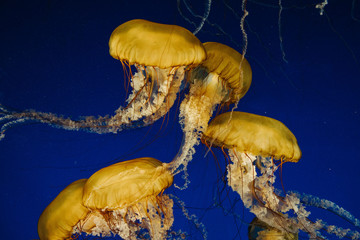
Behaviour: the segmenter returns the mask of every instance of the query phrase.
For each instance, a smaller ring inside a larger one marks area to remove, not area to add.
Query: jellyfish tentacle
[[[359,229],[360,229],[360,223],[359,219],[358,219],[349,212],[340,206],[333,202],[326,199],[322,199],[318,197],[314,196],[310,194],[301,193],[294,191],[290,191],[289,194],[294,194],[299,198],[302,203],[308,206],[311,206],[324,209],[333,213],[342,218],[348,222],[352,224]]]
[[[24,118],[19,118],[21,119],[17,119],[9,121],[3,124],[0,129],[0,142],[5,136],[5,134],[6,130],[10,128],[15,125],[20,124],[26,121],[26,119]],[[0,118],[0,122],[1,124],[1,120]]]
[[[25,121],[25,119],[15,119],[17,118],[13,116],[10,111],[0,104],[0,140],[4,138],[6,130],[13,126],[13,125],[20,124],[20,123]]]
[[[273,185],[275,181],[275,177],[273,174],[273,166],[270,158],[264,158],[247,154],[234,150],[230,150],[229,155],[232,162],[228,167],[228,182],[232,189],[240,194],[245,206],[261,220],[270,226],[284,232],[297,233],[299,229],[300,229],[307,233],[312,237],[316,237],[320,235],[319,230],[321,230],[323,226],[314,224],[307,219],[310,212],[306,211],[304,207],[296,196],[292,195],[287,195],[281,198],[275,193],[280,191],[275,189]],[[257,174],[256,167],[262,165],[255,162],[261,161],[265,166],[260,169],[260,175]],[[282,217],[291,210],[295,212],[295,217]]]
[[[54,127],[61,128],[69,130],[81,130],[79,129],[86,130],[92,132],[102,133],[106,124],[108,118],[107,116],[96,119],[93,117],[87,117],[82,120],[74,120],[53,114],[54,113],[37,112],[33,110],[29,110],[21,112],[8,112],[6,116],[1,118],[0,120],[10,120],[3,124],[1,128],[1,133],[3,137],[5,132],[9,128],[20,123],[22,123],[30,121],[34,121],[44,123]]]
[[[195,225],[196,228],[201,232],[203,239],[207,239],[208,234],[205,226],[198,218],[195,214],[190,214],[184,203],[180,198],[175,195],[171,194],[169,194],[172,199],[175,200],[175,204],[181,209],[184,216]]]

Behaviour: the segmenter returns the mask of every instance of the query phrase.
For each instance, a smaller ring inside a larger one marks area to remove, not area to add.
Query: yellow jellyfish
[[[176,95],[184,81],[185,72],[202,62],[207,57],[202,43],[189,31],[179,26],[156,23],[140,19],[136,19],[124,23],[116,28],[111,35],[109,42],[110,53],[114,58],[118,59],[122,62],[124,69],[131,80],[132,92],[129,96],[127,101],[128,105],[125,108],[120,106],[116,111],[115,115],[111,117],[106,116],[97,118],[90,116],[80,120],[74,120],[50,113],[37,112],[32,110],[21,112],[10,111],[4,107],[0,105],[0,122],[2,125],[0,129],[0,139],[4,137],[5,131],[9,128],[19,123],[27,121],[36,121],[49,124],[53,126],[71,130],[84,130],[99,133],[116,133],[125,128],[131,128],[145,126],[152,123],[166,114],[176,99]],[[131,66],[136,67],[136,72],[132,72]]]
[[[72,235],[84,232],[88,234],[96,235],[97,228],[102,228],[106,227],[106,223],[100,214],[93,213],[82,204],[83,187],[87,179],[80,179],[70,184],[48,205],[41,215],[38,222],[38,233],[41,240],[55,240],[70,239]]]
[[[257,218],[255,217],[250,224],[248,228],[248,236],[249,240],[298,240],[298,234],[290,233],[286,232],[282,232],[277,229],[272,227],[265,223],[261,221]]]
[[[297,236],[299,230],[308,233],[310,238],[322,238],[320,229],[341,238],[346,236],[356,240],[360,236],[358,232],[327,224],[320,219],[314,222],[308,219],[310,212],[306,210],[304,204],[322,207],[321,208],[327,209],[335,208],[340,209],[336,204],[326,200],[320,200],[305,194],[304,196],[291,192],[283,193],[274,187],[275,179],[274,172],[285,162],[298,162],[302,154],[295,137],[291,131],[281,122],[268,117],[248,113],[235,111],[219,115],[212,120],[202,137],[202,142],[209,146],[215,146],[227,149],[231,163],[227,167],[228,173],[227,178],[229,186],[239,194],[245,206],[264,224],[268,225],[267,229],[272,228],[279,230],[283,235],[279,238],[271,237],[270,233],[277,230],[265,231],[255,239],[286,239]],[[335,212],[351,222],[356,226],[359,221],[343,209]],[[275,165],[274,160],[279,160],[281,164]],[[310,204],[305,202],[311,200]]]
[[[284,197],[277,195],[273,186],[275,179],[274,173],[279,166],[274,163],[274,159],[278,159],[282,162],[288,161],[293,162],[297,162],[301,156],[301,152],[295,137],[285,125],[274,119],[249,113],[239,112],[228,112],[215,117],[209,124],[207,131],[203,135],[202,141],[211,146],[216,146],[228,149],[228,153],[232,162],[228,167],[228,184],[234,191],[238,192],[245,206],[261,220],[270,226],[279,229],[280,231],[296,233],[299,228],[305,231],[316,235],[316,229],[310,228],[311,225],[306,218],[309,214],[301,205],[298,198],[292,195],[287,195]],[[288,218],[283,214],[291,210],[295,212],[296,218]],[[301,228],[302,223],[304,227]]]
[[[142,119],[144,125],[148,125],[166,114],[175,101],[177,93],[183,83],[185,71],[188,70],[202,62],[206,57],[205,49],[199,40],[189,31],[179,26],[155,23],[146,20],[136,19],[127,22],[121,25],[114,30],[110,38],[109,44],[111,56],[121,61],[124,66],[134,65],[138,71],[131,78],[131,84],[133,91],[127,100],[129,104],[125,109],[122,108],[118,109],[116,114],[109,123],[111,125],[120,126],[124,124]]]
[[[166,170],[161,162],[153,158],[140,158],[118,163],[104,168],[98,171],[89,178],[84,187],[83,196],[83,204],[92,211],[99,211],[108,224],[110,232],[106,228],[102,235],[116,234],[125,239],[135,239],[138,234],[145,234],[140,230],[146,230],[152,239],[164,239],[173,222],[173,202],[163,191],[167,188],[172,185],[173,177],[170,172]]]
[[[190,83],[189,92],[183,101],[180,106],[180,121],[184,134],[182,147],[178,154],[171,163],[170,167],[174,173],[178,172],[181,164],[185,170],[195,151],[194,146],[199,144],[202,132],[206,130],[209,121],[215,107],[219,104],[237,103],[243,97],[250,87],[252,79],[252,73],[250,65],[246,59],[237,51],[223,44],[212,42],[208,42],[204,44],[207,56],[207,59],[190,72]]]

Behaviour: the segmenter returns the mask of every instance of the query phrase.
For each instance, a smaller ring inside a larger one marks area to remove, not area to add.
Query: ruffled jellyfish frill
[[[184,134],[182,147],[177,155],[170,164],[172,171],[176,173],[182,170],[186,170],[187,165],[195,151],[194,146],[199,144],[201,135],[206,129],[215,107],[220,104],[225,104],[236,103],[243,97],[250,87],[252,79],[252,73],[251,68],[247,60],[238,52],[232,48],[220,43],[212,42],[204,43],[207,59],[190,72],[190,83],[189,92],[180,105],[180,121]]]
[[[50,113],[38,112],[31,110],[20,112],[11,111],[0,105],[0,122],[2,126],[0,130],[0,139],[4,137],[5,131],[12,126],[27,121],[36,121],[49,124],[53,126],[70,130],[84,130],[99,133],[116,133],[126,128],[131,128],[149,125],[166,114],[173,104],[180,89],[183,84],[185,72],[203,61],[206,57],[205,51],[200,41],[189,31],[179,26],[156,23],[140,19],[136,19],[127,22],[117,27],[111,35],[109,42],[110,54],[116,59],[120,60],[131,82],[132,91],[127,100],[128,105],[117,109],[114,116],[95,117],[91,116],[78,120],[67,118]],[[132,65],[136,68],[135,72],[131,69]]]
[[[94,211],[99,211],[108,224],[110,231],[105,230],[102,234],[106,236],[112,234],[118,235],[125,239],[135,239],[139,234],[148,234],[153,239],[164,239],[173,222],[173,202],[163,191],[167,188],[172,185],[173,178],[160,161],[152,158],[141,158],[122,162],[103,168],[91,176],[84,186],[83,201],[84,206]],[[146,229],[145,233],[141,231]]]
[[[322,237],[319,230],[325,230],[329,233],[341,237],[348,235],[355,239],[359,237],[358,232],[352,232],[348,229],[344,229],[334,226],[329,227],[326,223],[321,220],[313,222],[308,219],[310,212],[306,210],[303,204],[303,199],[297,194],[289,192],[282,196],[281,191],[273,186],[275,182],[274,172],[285,162],[298,162],[301,157],[301,152],[295,137],[289,129],[281,122],[271,118],[253,114],[241,112],[228,112],[218,116],[211,121],[207,130],[203,135],[202,141],[209,146],[215,146],[228,149],[228,154],[232,162],[227,167],[228,173],[227,177],[229,186],[239,194],[244,204],[258,219],[266,224],[283,232],[297,234],[299,230],[306,232],[312,238]],[[282,161],[277,166],[274,162],[275,159]]]

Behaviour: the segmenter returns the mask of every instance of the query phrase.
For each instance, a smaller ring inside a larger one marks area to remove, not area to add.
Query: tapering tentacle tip
[[[2,132],[0,134],[0,141],[5,138],[5,134],[6,133]]]

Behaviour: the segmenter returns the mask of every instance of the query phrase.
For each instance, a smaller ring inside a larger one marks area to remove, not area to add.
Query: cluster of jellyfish
[[[356,228],[360,228],[360,222],[348,212],[331,202],[308,195],[291,192],[285,193],[274,187],[275,178],[274,172],[286,162],[297,162],[301,157],[301,152],[295,137],[284,124],[272,118],[233,110],[219,115],[210,120],[216,107],[238,103],[251,86],[252,76],[251,66],[241,53],[223,44],[214,42],[201,43],[191,32],[179,26],[155,23],[139,19],[126,22],[115,29],[109,39],[110,55],[121,62],[132,90],[128,97],[126,107],[119,106],[114,115],[95,118],[91,116],[78,120],[67,118],[51,113],[38,112],[31,110],[20,112],[11,111],[0,105],[0,139],[4,137],[6,130],[20,123],[34,121],[69,130],[83,130],[95,133],[117,133],[123,130],[150,125],[165,115],[173,105],[179,92],[187,89],[188,91],[180,105],[180,122],[183,132],[183,141],[179,151],[172,161],[165,163],[150,157],[130,160],[114,164],[98,171],[87,179],[81,179],[70,184],[51,202],[41,215],[38,224],[38,232],[41,240],[72,239],[82,234],[103,237],[117,235],[124,239],[148,238],[153,239],[167,239],[174,221],[173,208],[173,199],[164,191],[173,184],[173,176],[180,173],[184,175],[185,185],[177,188],[185,189],[187,185],[187,168],[197,147],[202,141],[207,147],[220,147],[230,160],[227,169],[227,181],[232,190],[239,194],[244,204],[256,217],[249,225],[249,239],[297,239],[300,231],[307,233],[311,239],[326,239],[321,235],[323,231],[341,238],[360,239],[359,232],[330,225],[321,220],[313,221],[309,219],[310,212],[306,210],[305,205],[320,207],[334,212],[351,222]]]

